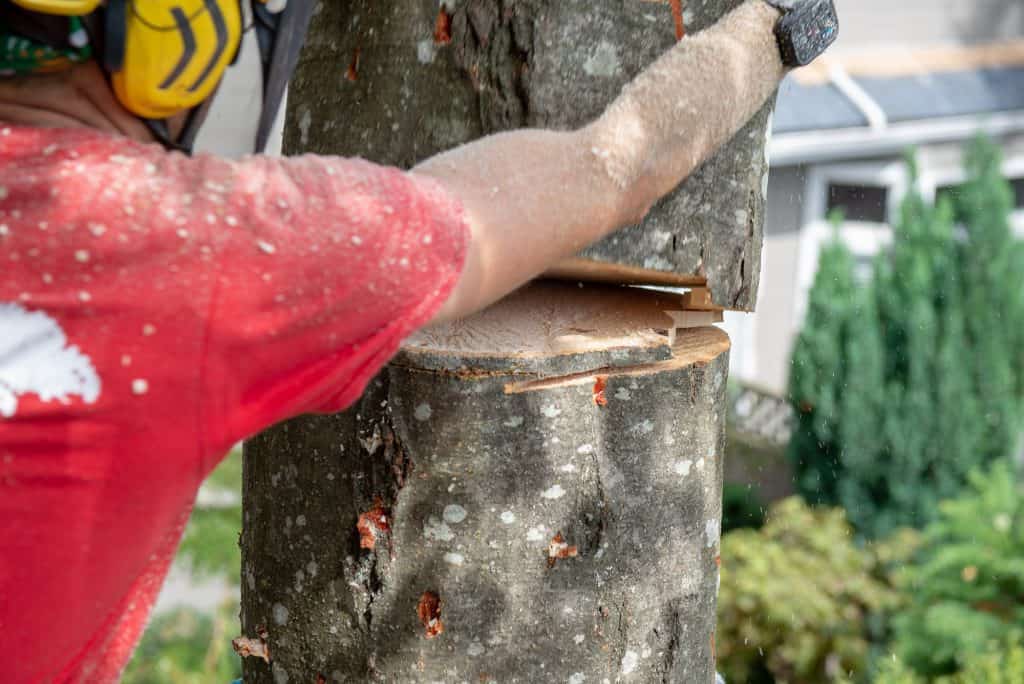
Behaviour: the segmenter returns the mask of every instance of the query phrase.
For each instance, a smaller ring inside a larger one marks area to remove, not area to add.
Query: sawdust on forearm
[[[674,187],[743,126],[753,116],[776,89],[785,72],[772,29],[780,13],[760,0],[749,0],[706,31],[685,38],[627,85],[602,117],[591,128],[594,153],[611,179],[624,191],[638,195],[635,204],[647,206]]]

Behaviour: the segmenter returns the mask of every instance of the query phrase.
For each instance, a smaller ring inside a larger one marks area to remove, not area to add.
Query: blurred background
[[[733,340],[719,630],[716,645],[721,671],[731,683],[877,682],[881,684],[1024,684],[1024,499],[1019,481],[1024,403],[1024,0],[836,0],[842,23],[841,38],[824,60],[790,75],[781,88],[770,147],[772,161],[758,313],[728,315],[725,325]],[[240,455],[234,452],[206,483],[150,628],[126,675],[125,682],[227,682],[241,673],[229,641],[238,631]],[[249,151],[258,107],[257,62],[250,43],[222,88],[199,147],[231,157]]]

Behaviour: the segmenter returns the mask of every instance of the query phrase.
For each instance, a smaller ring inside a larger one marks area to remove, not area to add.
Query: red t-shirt
[[[407,335],[433,317],[460,275],[468,238],[460,205],[428,180],[361,161],[309,156],[290,159],[250,158],[237,162],[201,156],[194,159],[96,132],[5,127],[0,123],[0,631],[4,644],[0,682],[103,682],[116,680],[130,655],[161,585],[200,483],[227,450],[240,439],[298,413],[338,411],[353,402]]]

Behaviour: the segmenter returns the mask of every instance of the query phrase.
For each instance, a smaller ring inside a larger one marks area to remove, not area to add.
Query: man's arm
[[[761,0],[750,0],[708,30],[680,42],[628,85],[597,122],[574,132],[521,130],[490,136],[434,157],[415,167],[411,173],[434,178],[463,203],[472,237],[465,267],[457,288],[434,320],[463,317],[492,303],[558,262],[620,227],[637,222],[660,197],[669,192],[741,128],[775,90],[784,73],[773,29],[780,12]]]

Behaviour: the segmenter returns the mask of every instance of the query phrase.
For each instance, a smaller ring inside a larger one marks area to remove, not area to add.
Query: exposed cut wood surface
[[[602,368],[556,377],[510,383],[505,386],[505,393],[512,394],[543,390],[563,386],[593,383],[598,376],[605,378],[616,377],[631,377],[648,375],[681,369],[690,366],[707,364],[731,348],[731,342],[726,332],[716,327],[702,327],[682,330],[677,333],[672,348],[672,357],[664,361],[617,368]]]
[[[505,355],[523,357],[570,355],[607,350],[622,347],[639,348],[664,347],[669,344],[669,333],[674,328],[672,315],[666,312],[681,310],[681,295],[634,288],[597,285],[580,286],[550,281],[539,281],[527,286],[487,309],[469,318],[429,327],[418,332],[405,343],[403,351],[456,355],[461,357]]]
[[[545,273],[545,277],[562,280],[634,285],[653,285],[682,287],[707,285],[707,279],[703,276],[657,271],[634,266],[604,262],[583,258],[572,258],[563,261]]]
[[[700,311],[723,311],[723,307],[717,306],[712,300],[711,292],[706,288],[694,288],[683,296],[683,308],[687,310]]]
[[[666,313],[673,319],[674,323],[672,328],[669,332],[669,344],[675,345],[676,333],[680,330],[712,326],[717,323],[722,323],[724,320],[724,315],[722,311],[703,311],[682,310],[678,311],[667,311]]]

